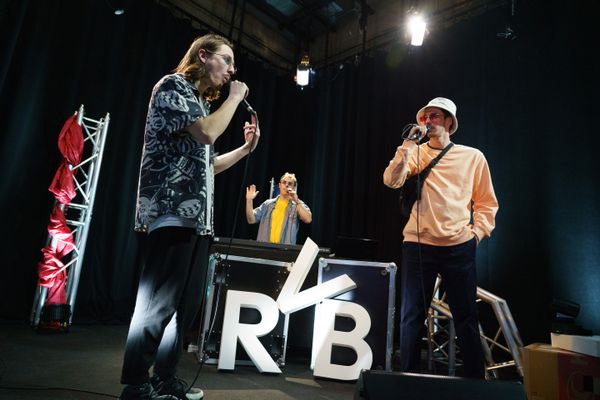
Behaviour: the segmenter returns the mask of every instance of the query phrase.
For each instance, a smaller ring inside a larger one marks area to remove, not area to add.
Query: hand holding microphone
[[[428,134],[433,127],[429,123],[424,126],[418,125],[411,125],[410,129],[405,128],[405,132],[403,135],[403,139],[406,140],[418,142],[426,135]]]
[[[292,201],[298,202],[298,196],[294,188],[290,186],[286,186],[286,191],[287,193],[290,197]]]
[[[403,143],[397,147],[393,158],[389,163],[395,165],[395,168],[399,170],[407,163],[410,153],[417,147],[420,140],[430,132],[434,127],[428,123],[424,126],[413,124],[408,124],[403,129],[402,135]]]
[[[229,91],[229,97],[235,98],[239,102],[244,101],[249,91],[248,87],[245,83],[240,81],[235,80],[227,83]]]
[[[257,114],[255,110],[251,107],[246,98],[249,92],[249,89],[246,84],[240,81],[234,80],[236,81],[230,81],[224,86],[229,88],[229,96],[240,99],[241,98],[240,102],[248,112],[256,118]]]

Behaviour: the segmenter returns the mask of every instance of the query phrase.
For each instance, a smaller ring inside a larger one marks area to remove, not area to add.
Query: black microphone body
[[[242,102],[244,106],[248,112],[255,115],[257,114],[256,112],[250,105],[245,98],[244,100],[243,98]]]
[[[418,141],[421,137],[421,131],[420,129],[416,129],[414,133],[410,135],[408,135],[407,140],[409,140]],[[428,134],[432,127],[430,124],[426,124],[425,127],[425,135]],[[418,128],[418,125],[414,126]]]

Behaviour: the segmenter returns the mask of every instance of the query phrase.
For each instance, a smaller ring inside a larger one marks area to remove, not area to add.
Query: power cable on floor
[[[90,394],[105,397],[118,399],[120,397],[115,395],[99,392],[71,388],[61,387],[24,387],[26,386],[21,387],[17,386],[13,387],[5,386],[0,386],[0,390],[8,390],[31,391],[64,391]]]

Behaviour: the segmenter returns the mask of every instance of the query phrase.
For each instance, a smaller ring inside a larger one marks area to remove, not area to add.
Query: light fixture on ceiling
[[[295,79],[296,80],[296,84],[302,88],[310,84],[315,74],[314,70],[311,68],[310,61],[308,54],[305,54],[302,58],[300,62],[297,67]]]
[[[411,46],[421,46],[423,43],[424,37],[426,30],[426,23],[424,19],[421,15],[417,14],[412,14],[414,15],[409,16],[408,26],[408,30],[411,36]]]
[[[113,11],[114,15],[120,16],[124,14],[125,14],[126,9],[125,4],[125,0],[106,0],[106,2],[110,9]]]

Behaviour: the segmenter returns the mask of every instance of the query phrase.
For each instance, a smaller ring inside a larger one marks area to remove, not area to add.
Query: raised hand
[[[260,192],[256,190],[256,186],[253,184],[246,188],[246,199],[249,200],[254,200],[258,194]]]
[[[250,148],[250,152],[254,151],[257,146],[260,136],[260,130],[257,124],[245,122],[245,124],[243,128],[244,130],[245,147]]]

